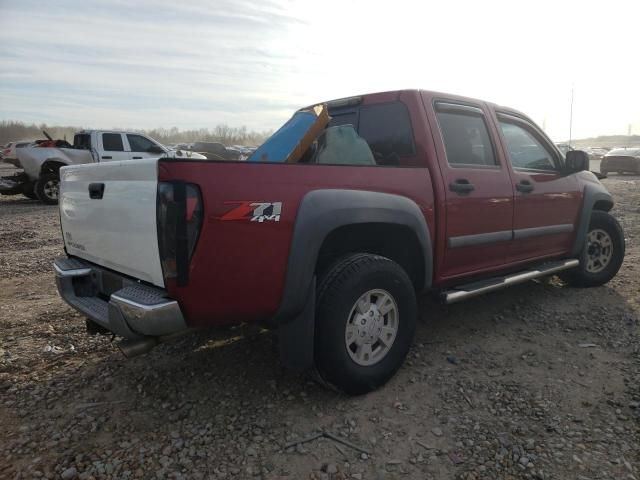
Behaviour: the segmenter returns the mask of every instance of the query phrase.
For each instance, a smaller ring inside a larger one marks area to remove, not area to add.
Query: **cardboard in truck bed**
[[[327,125],[330,120],[326,105],[318,105],[310,109],[298,111],[278,130],[261,145],[246,161],[253,162],[262,162],[295,163],[299,161],[301,157]]]

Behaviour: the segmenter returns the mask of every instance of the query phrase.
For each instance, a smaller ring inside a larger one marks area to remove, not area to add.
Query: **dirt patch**
[[[285,372],[279,364],[273,335],[236,329],[223,333],[200,333],[160,347],[145,356],[126,361],[107,337],[86,336],[83,319],[57,297],[50,263],[62,252],[57,209],[17,197],[0,197],[0,436],[0,478],[136,478],[447,479],[576,479],[615,478],[640,479],[640,393],[639,292],[640,179],[631,175],[604,180],[618,201],[615,210],[627,234],[627,256],[620,274],[605,287],[585,290],[568,288],[557,280],[530,283],[449,307],[421,299],[421,320],[414,345],[404,367],[386,387],[363,397],[349,398],[321,388],[311,380]],[[302,443],[292,444],[322,430],[334,435],[341,441],[323,437]]]

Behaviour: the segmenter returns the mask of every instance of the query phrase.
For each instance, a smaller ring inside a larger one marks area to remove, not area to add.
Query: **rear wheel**
[[[622,264],[625,252],[625,245],[624,234],[621,227],[615,218],[607,212],[595,210],[592,214],[584,249],[580,259],[580,265],[576,268],[563,273],[560,277],[571,285],[581,287],[589,287],[602,285],[606,283],[616,275]]]
[[[401,366],[409,350],[415,331],[417,313],[416,298],[413,285],[405,271],[396,263],[385,257],[367,254],[354,254],[339,260],[321,277],[317,292],[315,355],[316,367],[323,380],[348,394],[357,395],[374,390],[389,380]]]
[[[48,173],[40,176],[36,182],[34,192],[38,199],[44,203],[52,205],[58,203],[59,185],[59,175],[56,173]]]

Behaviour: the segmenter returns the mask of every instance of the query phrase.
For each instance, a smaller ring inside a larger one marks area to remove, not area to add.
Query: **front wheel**
[[[618,272],[623,262],[625,251],[625,243],[623,230],[616,219],[607,212],[595,210],[592,214],[583,252],[580,258],[580,265],[576,268],[563,273],[560,277],[571,285],[581,287],[590,287],[603,285],[612,279]]]
[[[48,173],[40,176],[36,182],[35,185],[34,191],[39,200],[46,204],[53,205],[58,204],[59,186],[59,176],[55,173]]]
[[[324,381],[351,395],[363,394],[376,389],[388,381],[401,366],[411,345],[415,331],[417,313],[416,298],[413,285],[404,269],[388,258],[369,254],[354,254],[338,260],[322,277],[318,285],[315,340],[315,354],[316,368]]]

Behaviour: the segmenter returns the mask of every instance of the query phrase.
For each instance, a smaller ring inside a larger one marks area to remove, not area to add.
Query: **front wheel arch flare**
[[[614,202],[610,193],[600,184],[595,185],[589,185],[584,189],[583,196],[584,196],[582,209],[579,215],[575,238],[571,254],[572,257],[578,257],[581,253],[583,248],[592,214],[593,210],[599,210],[607,212],[613,208]]]

